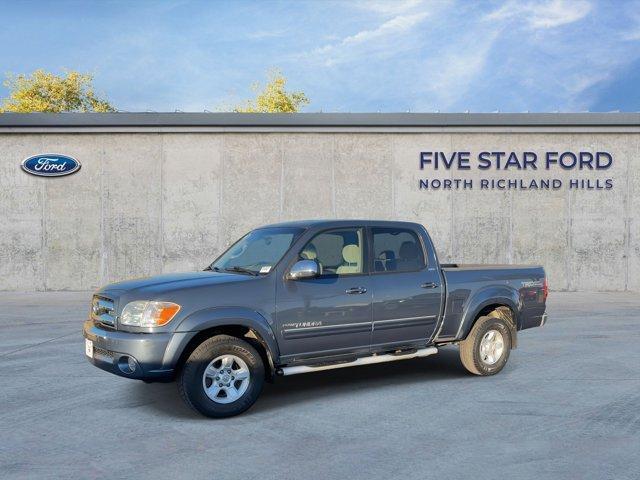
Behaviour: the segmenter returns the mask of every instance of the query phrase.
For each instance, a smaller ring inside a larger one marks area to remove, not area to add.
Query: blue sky
[[[27,73],[39,68],[59,72],[65,68],[94,73],[96,88],[123,111],[198,111],[223,109],[251,96],[251,83],[264,80],[268,69],[280,68],[289,80],[289,88],[304,91],[312,101],[305,111],[371,112],[380,111],[640,111],[640,1],[568,0],[476,1],[468,0],[310,1],[34,1],[0,0],[0,72]]]

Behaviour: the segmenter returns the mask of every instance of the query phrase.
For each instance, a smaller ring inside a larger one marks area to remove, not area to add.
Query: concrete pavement
[[[268,386],[255,406],[242,416],[219,421],[202,418],[183,405],[173,384],[148,384],[112,376],[85,361],[81,325],[87,313],[90,293],[0,293],[0,404],[0,477],[4,479],[31,478],[140,478],[277,479],[450,479],[637,479],[640,466],[640,293],[555,293],[550,298],[548,326],[523,332],[504,372],[494,377],[478,378],[464,372],[455,347],[447,348],[429,358],[288,377]]]

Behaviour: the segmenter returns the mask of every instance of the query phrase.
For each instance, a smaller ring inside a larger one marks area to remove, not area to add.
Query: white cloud
[[[424,90],[427,95],[427,101],[420,102],[419,108],[423,110],[448,110],[465,96],[482,75],[493,47],[500,34],[498,30],[483,32],[475,29],[463,36],[456,42],[452,42],[444,49],[439,51],[427,61],[424,70],[430,73],[424,79],[425,85]]]
[[[453,0],[361,0],[348,3],[348,7],[357,9],[355,18],[367,18],[370,23],[367,27],[350,35],[338,37],[325,35],[325,39],[332,40],[327,43],[297,57],[328,66],[352,62],[361,58],[373,57],[384,58],[407,51],[416,47],[424,36],[423,32],[418,32],[418,27],[429,17],[433,18],[448,10],[454,4]],[[375,14],[373,15],[362,15],[362,11]]]
[[[275,38],[284,36],[288,32],[283,29],[277,29],[275,30],[257,30],[252,32],[248,34],[248,38],[256,40],[271,38]]]
[[[374,12],[383,15],[398,15],[423,6],[425,2],[422,0],[363,0],[353,3],[352,5],[360,9]]]
[[[622,30],[621,35],[622,40],[631,41],[636,41],[640,40],[640,2],[635,2],[630,4],[627,9],[622,14],[629,19],[631,23],[631,27]]]
[[[626,32],[622,34],[622,38],[623,40],[632,41],[636,41],[640,40],[640,29],[636,29],[638,30],[634,30]]]
[[[344,38],[341,43],[342,46],[354,45],[386,37],[398,35],[410,30],[415,26],[421,22],[428,16],[426,12],[409,15],[403,15],[397,16],[372,30],[364,30],[359,32],[354,35]]]
[[[436,11],[431,3],[390,2],[396,10],[387,10],[385,5],[370,7],[365,25],[329,41],[325,39],[318,47],[304,56],[312,70],[324,65],[317,89],[330,98],[331,93],[322,84],[324,78],[331,78],[332,84],[339,84],[347,100],[344,109],[377,110],[409,109],[413,111],[493,111],[523,111],[586,110],[595,105],[604,86],[615,80],[640,53],[623,40],[636,40],[639,22],[634,22],[633,7],[619,12],[606,11],[593,0],[521,0],[493,4],[461,1]],[[622,25],[616,17],[627,17]],[[596,29],[590,20],[598,21]]]
[[[586,0],[550,0],[539,2],[530,2],[524,3],[512,0],[503,5],[502,7],[486,16],[486,20],[510,20],[523,21],[530,27],[534,29],[544,29],[553,28],[573,23],[582,19],[590,13],[592,6],[590,2]]]
[[[606,35],[558,29],[553,34],[535,35],[530,30],[545,30],[579,21],[591,12],[591,4],[584,1],[566,2],[554,1],[520,3],[510,2],[484,17],[488,21],[471,23],[463,32],[453,37],[441,48],[432,49],[423,70],[430,73],[424,79],[423,94],[415,106],[421,110],[466,110],[472,105],[483,105],[482,109],[505,108],[504,105],[518,105],[523,109],[535,109],[533,101],[547,102],[540,108],[578,110],[589,108],[593,94],[601,84],[608,82],[623,65],[628,64],[630,54],[629,49],[614,48],[615,42]],[[495,82],[503,88],[500,94],[486,86]],[[475,91],[490,92],[491,99],[474,96]]]
[[[623,32],[621,36],[622,40],[627,40],[631,42],[636,42],[634,41],[640,40],[640,28],[635,28],[637,29],[626,31],[628,32]]]
[[[401,45],[392,40],[405,35],[426,19],[429,13],[421,12],[413,14],[396,16],[373,29],[362,30],[337,42],[324,45],[313,51],[309,56],[319,58],[326,66],[349,61],[367,53],[379,55],[389,54],[402,49]]]
[[[621,34],[613,36],[606,25],[607,17],[601,9],[594,12],[603,28],[593,30],[556,28],[580,21],[593,11],[592,3],[582,0],[568,1],[555,0],[523,3],[510,2],[483,18],[502,31],[501,39],[521,37],[521,42],[499,42],[496,51],[501,59],[498,68],[508,62],[508,67],[500,70],[501,75],[511,78],[512,91],[506,91],[512,100],[530,110],[532,101],[537,100],[543,109],[572,111],[589,109],[594,102],[600,88],[616,77],[638,54],[620,42]],[[544,34],[532,34],[531,30],[544,31]],[[552,34],[547,31],[555,28]]]

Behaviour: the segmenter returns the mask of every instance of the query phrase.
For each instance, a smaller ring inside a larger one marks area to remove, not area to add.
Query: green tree
[[[289,91],[285,90],[287,80],[279,70],[274,70],[269,75],[269,80],[262,90],[259,83],[254,84],[252,88],[256,94],[256,98],[245,102],[245,104],[235,107],[232,111],[242,113],[289,113],[298,112],[300,108],[308,104],[309,100],[303,92],[299,91]]]
[[[98,98],[94,92],[92,75],[80,73],[76,71],[67,71],[62,75],[58,75],[39,69],[28,75],[14,75],[8,74],[4,85],[9,88],[10,93],[0,108],[0,112],[16,112],[20,113],[39,112],[112,112],[116,109],[104,99]]]

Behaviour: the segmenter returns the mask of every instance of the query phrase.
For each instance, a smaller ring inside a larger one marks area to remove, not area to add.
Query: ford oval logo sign
[[[24,160],[21,165],[23,170],[28,173],[34,175],[48,177],[69,175],[78,171],[81,167],[80,162],[70,156],[58,154],[42,154],[32,156]]]

